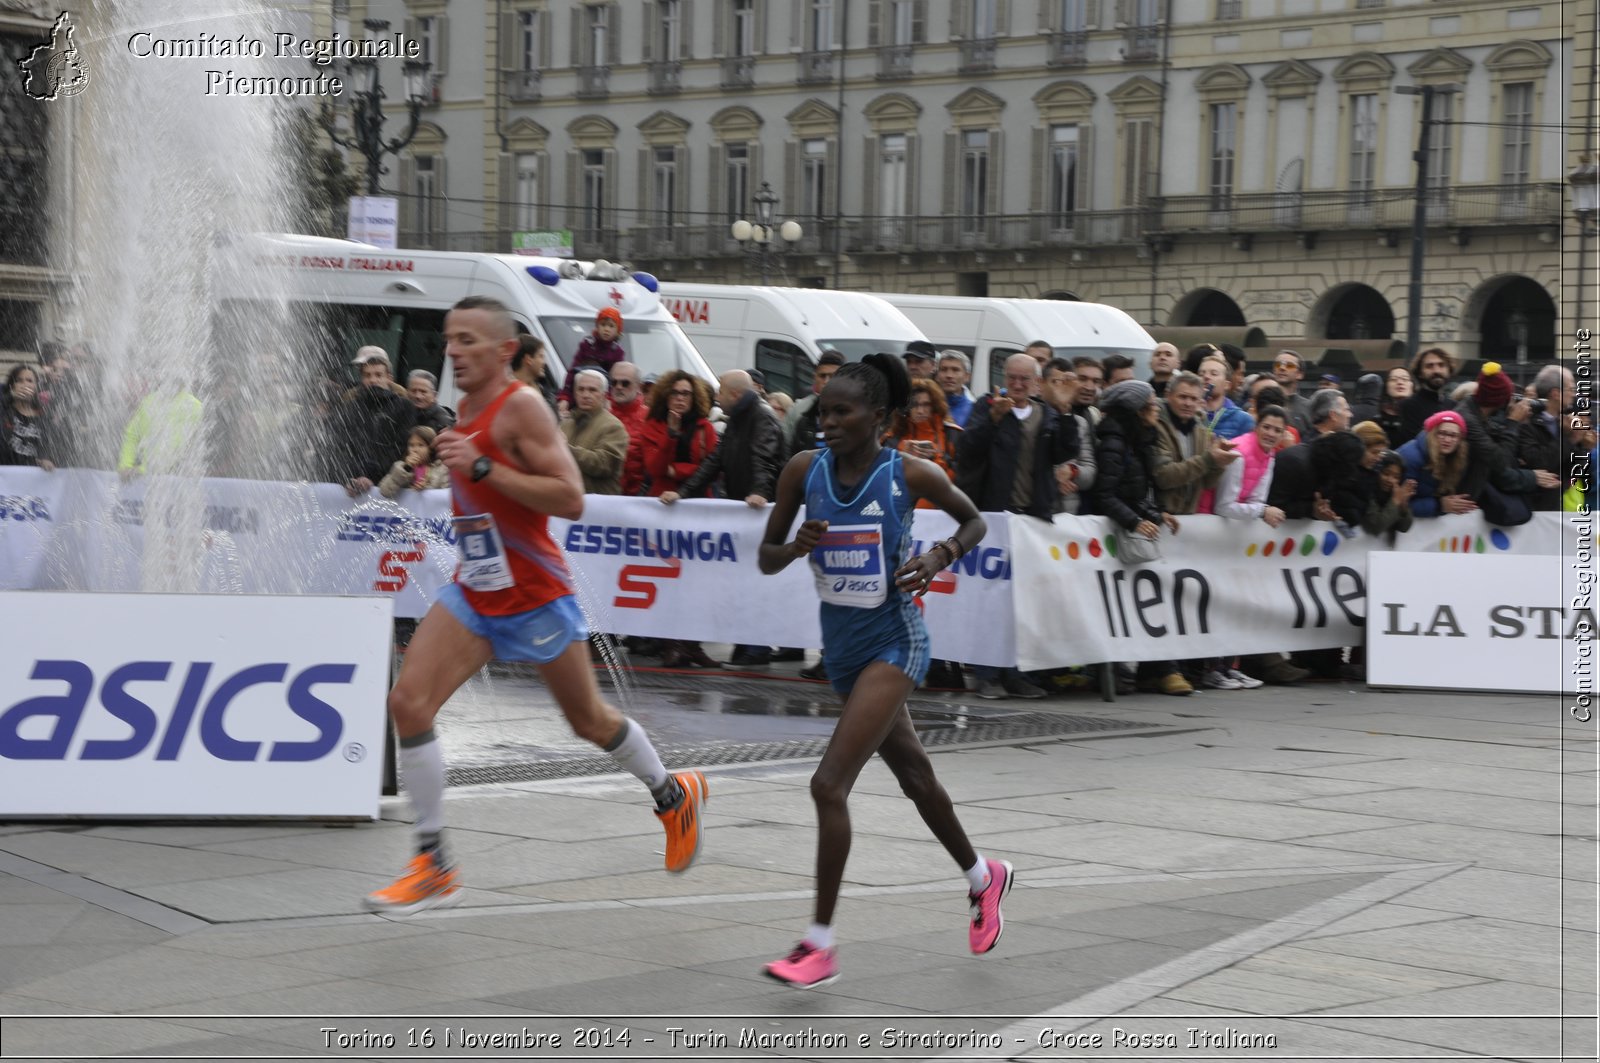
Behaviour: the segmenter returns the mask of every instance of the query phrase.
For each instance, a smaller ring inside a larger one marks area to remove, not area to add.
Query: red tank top
[[[561,550],[547,532],[548,516],[519,504],[485,483],[474,483],[466,476],[451,476],[452,508],[456,517],[491,516],[503,543],[512,584],[499,590],[475,590],[462,582],[461,591],[472,608],[481,615],[502,616],[531,611],[573,591],[572,581]],[[468,422],[460,422],[455,428],[465,434],[477,433],[475,441],[479,450],[495,462],[516,469],[521,468],[497,446],[490,429],[497,414],[508,399],[525,385],[514,381],[480,413]],[[459,566],[455,577],[460,581],[461,571]]]

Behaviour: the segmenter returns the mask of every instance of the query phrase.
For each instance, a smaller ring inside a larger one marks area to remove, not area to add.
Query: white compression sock
[[[400,740],[400,766],[406,793],[414,813],[414,831],[423,845],[436,844],[443,826],[442,803],[445,786],[445,774],[441,748],[431,727],[426,733]]]
[[[812,922],[809,927],[804,937],[805,941],[817,949],[822,950],[833,947],[834,943],[833,933],[831,925],[822,924]]]
[[[622,767],[642,781],[659,803],[674,796],[676,784],[662,763],[647,734],[633,720],[625,718],[622,730],[605,749]]]
[[[980,893],[989,883],[988,861],[980,853],[975,864],[964,872],[967,878],[971,893]]]

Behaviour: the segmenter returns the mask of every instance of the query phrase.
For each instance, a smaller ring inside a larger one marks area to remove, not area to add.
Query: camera
[[[1531,398],[1526,400],[1531,414],[1535,416],[1542,414],[1546,411],[1547,405],[1544,400],[1536,398]]]

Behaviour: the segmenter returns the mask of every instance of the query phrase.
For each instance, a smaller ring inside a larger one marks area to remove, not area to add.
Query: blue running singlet
[[[806,519],[827,520],[829,527],[809,557],[819,595],[825,665],[833,688],[847,694],[863,669],[879,659],[896,666],[919,685],[925,678],[930,661],[928,636],[917,598],[897,586],[892,573],[906,561],[911,543],[911,515],[916,501],[905,482],[904,465],[898,450],[886,447],[848,498],[841,499],[832,450],[818,450],[807,473],[804,495]]]

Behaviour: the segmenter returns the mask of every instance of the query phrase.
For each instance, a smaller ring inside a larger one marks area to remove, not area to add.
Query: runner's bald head
[[[488,316],[490,337],[496,341],[516,338],[518,334],[516,323],[507,306],[499,300],[489,296],[467,296],[460,300],[452,307],[452,311],[475,310],[483,311]]]

